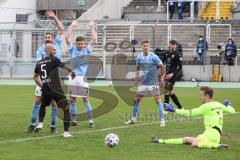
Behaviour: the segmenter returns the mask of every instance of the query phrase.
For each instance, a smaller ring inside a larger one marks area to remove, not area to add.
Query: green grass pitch
[[[44,122],[44,128],[41,132],[29,134],[24,133],[30,122],[30,118],[34,95],[35,86],[0,86],[0,160],[31,160],[35,159],[60,160],[149,160],[227,160],[240,160],[240,119],[239,114],[231,115],[225,115],[224,120],[223,134],[221,142],[229,144],[229,150],[225,151],[221,151],[210,149],[194,149],[189,146],[183,145],[158,145],[149,143],[152,135],[156,135],[162,138],[176,138],[186,136],[195,136],[203,132],[203,119],[168,121],[166,128],[160,128],[159,124],[157,120],[147,119],[142,118],[137,124],[129,127],[123,123],[126,118],[122,115],[130,114],[132,107],[128,105],[118,97],[119,101],[117,108],[110,112],[102,116],[95,119],[96,124],[96,128],[90,129],[86,121],[79,122],[77,127],[70,129],[74,137],[66,139],[62,139],[62,123],[59,118],[57,123],[58,136],[51,136],[49,131],[50,123],[50,109],[48,106],[46,118]],[[199,88],[176,88],[175,90],[185,109],[197,107],[201,104],[199,97]],[[215,100],[222,101],[226,98],[230,98],[237,112],[240,112],[240,89],[215,89]],[[144,98],[140,105],[140,112],[153,113],[157,113],[157,108],[152,98]],[[120,138],[120,144],[115,148],[111,149],[105,146],[104,141],[104,137],[109,133],[116,133]],[[112,93],[117,95],[112,87],[95,87],[95,89]],[[91,98],[92,106],[96,106],[102,101],[97,99]],[[84,107],[79,99],[78,106],[78,110],[84,111]],[[133,99],[133,97],[128,98]]]

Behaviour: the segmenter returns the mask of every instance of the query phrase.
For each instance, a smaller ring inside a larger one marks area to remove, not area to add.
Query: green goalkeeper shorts
[[[220,143],[220,139],[221,135],[220,134],[216,129],[212,128],[209,128],[205,130],[203,134],[198,135],[197,138],[198,142],[204,142],[218,144]]]

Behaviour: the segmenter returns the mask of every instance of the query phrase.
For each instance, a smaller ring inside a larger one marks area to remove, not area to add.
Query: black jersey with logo
[[[164,58],[163,62],[166,66],[166,74],[168,74],[173,73],[174,75],[179,74],[182,70],[182,64],[181,57],[175,52],[173,52],[167,51],[166,56]]]
[[[54,57],[45,57],[45,58],[37,62],[34,72],[40,75],[40,76],[43,86],[44,87],[50,84],[58,83],[59,79],[58,68],[59,67],[63,68],[65,65],[65,63],[61,62],[58,58]]]

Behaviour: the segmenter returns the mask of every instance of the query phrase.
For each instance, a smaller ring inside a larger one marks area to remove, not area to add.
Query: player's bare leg
[[[72,97],[71,95],[71,103],[70,107],[71,113],[71,126],[76,126],[77,124],[77,117],[76,102],[76,97]]]
[[[183,108],[177,96],[173,91],[173,89],[171,90],[169,90],[169,95],[174,103],[177,105],[178,109],[182,109]]]
[[[43,129],[43,122],[45,117],[46,111],[46,105],[41,104],[39,112],[39,122],[37,126],[34,130],[36,133]]]
[[[155,96],[154,99],[156,103],[158,108],[160,121],[160,125],[161,127],[165,127],[165,124],[164,114],[163,110],[164,112],[162,101],[161,103],[161,99],[160,96]]]
[[[58,107],[62,109],[64,114],[63,123],[64,127],[64,131],[63,136],[65,138],[72,137],[72,136],[69,131],[70,123],[71,119],[70,118],[71,114],[70,116],[69,105],[69,101],[68,103],[67,99],[60,99],[62,100],[58,101],[58,104],[57,102]]]
[[[136,119],[139,107],[139,104],[143,96],[144,95],[136,94],[135,97],[134,101],[133,110],[130,120],[127,121],[126,124],[135,124],[136,123]]]
[[[52,108],[51,113],[51,124],[50,131],[52,134],[56,134],[56,128],[57,114],[57,105],[55,101],[52,101],[51,104],[52,107],[51,110]]]
[[[34,99],[34,104],[32,109],[32,113],[31,122],[30,126],[27,128],[26,133],[32,133],[34,130],[36,126],[37,117],[39,113],[39,111],[41,100],[41,96],[35,96]]]
[[[96,127],[95,126],[93,119],[92,110],[92,108],[89,101],[88,97],[83,97],[83,102],[85,106],[86,111],[89,123],[89,127],[92,128]]]

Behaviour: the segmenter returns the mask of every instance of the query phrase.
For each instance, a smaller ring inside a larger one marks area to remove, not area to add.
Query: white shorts
[[[138,85],[137,94],[142,95],[147,95],[145,94],[149,92],[151,95],[152,96],[159,96],[160,94],[159,86],[155,85],[140,85],[139,87]]]
[[[41,89],[37,84],[35,91],[35,96],[41,97],[42,93]]]
[[[88,82],[87,84],[84,80],[84,76],[76,76],[73,80],[71,76],[69,76],[68,87],[68,94],[73,97],[88,97],[89,93],[89,89]]]

